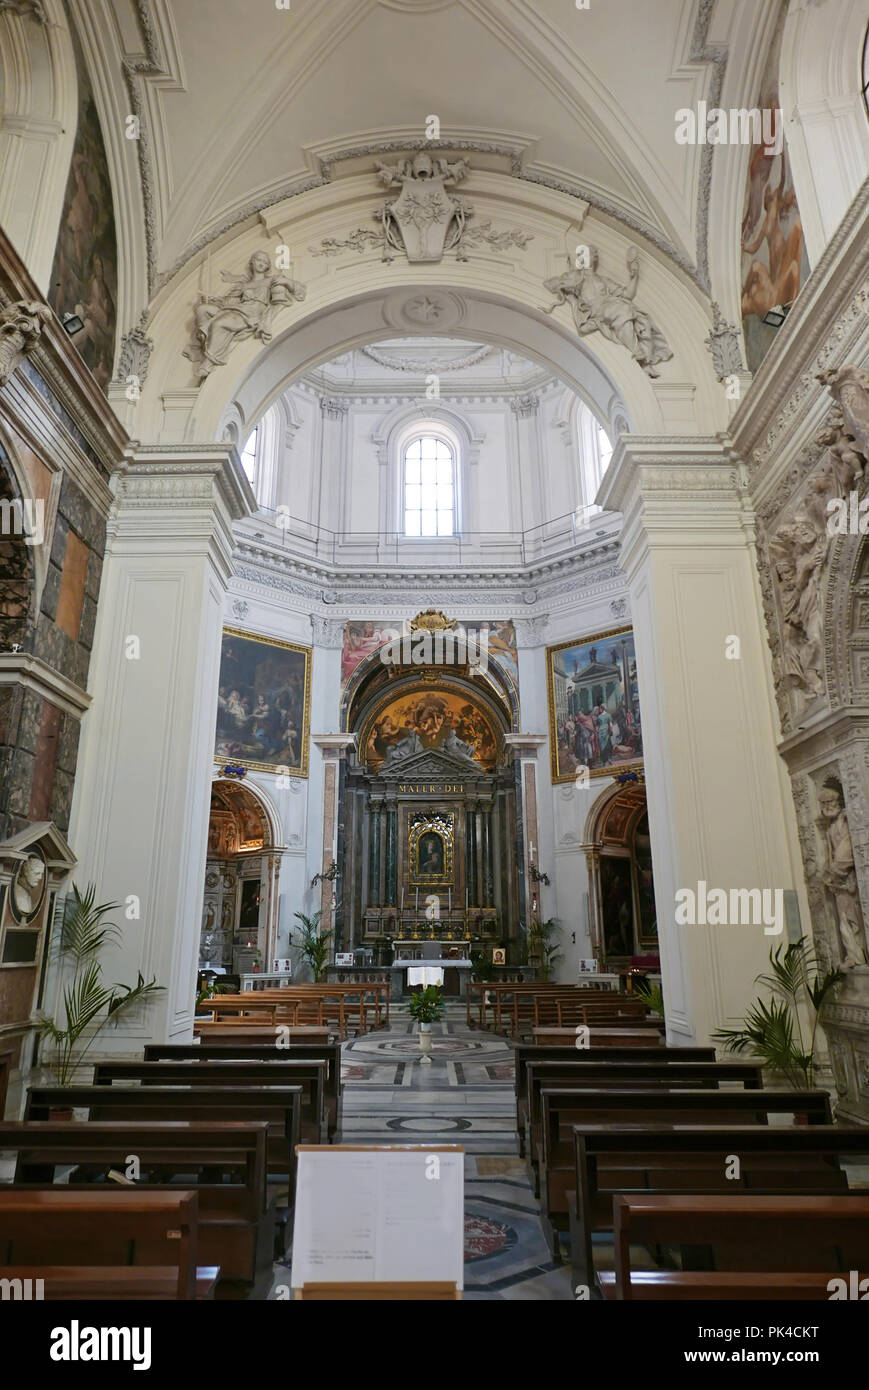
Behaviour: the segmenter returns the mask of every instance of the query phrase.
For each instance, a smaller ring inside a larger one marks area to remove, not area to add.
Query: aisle
[[[449,1005],[443,1022],[433,1025],[432,1064],[421,1065],[416,1027],[402,1007],[391,1009],[391,1029],[367,1034],[344,1045],[343,1143],[459,1142],[465,1149],[465,1217],[466,1299],[571,1299],[569,1268],[553,1263],[542,1230],[524,1162],[518,1158],[511,1047],[502,1039],[466,1027],[464,1006]]]

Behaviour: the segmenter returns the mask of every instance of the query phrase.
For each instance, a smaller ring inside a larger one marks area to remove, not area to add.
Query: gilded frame
[[[547,687],[550,761],[552,784],[562,784],[576,781],[578,763],[566,770],[560,766],[558,714],[555,685],[555,658],[561,652],[579,648],[589,648],[598,643],[606,642],[610,639],[629,640],[632,650],[632,663],[636,670],[636,654],[632,624],[565,641],[546,648]],[[644,762],[641,751],[638,757],[611,760],[596,766],[587,763],[589,777],[611,777],[626,771],[642,769]],[[639,745],[642,751],[641,721],[638,721]],[[567,757],[576,762],[574,753],[568,753]],[[631,704],[635,701],[632,695]]]
[[[301,778],[308,778],[312,657],[312,648],[287,641],[268,637],[233,627],[224,627],[222,633],[219,693],[233,680],[226,668],[227,653],[233,641],[246,644],[249,649],[261,648],[265,654],[271,648],[302,657],[301,668],[303,679],[302,703],[297,757],[292,761],[276,756],[269,760],[241,752],[221,751],[221,709],[219,705],[215,742],[214,762],[219,766],[230,763],[252,770],[267,772],[282,772],[286,775]],[[254,652],[250,650],[243,652],[249,661],[253,660]],[[283,679],[290,675],[289,662]],[[225,738],[223,742],[232,743],[231,738]],[[244,682],[252,690],[251,682]]]

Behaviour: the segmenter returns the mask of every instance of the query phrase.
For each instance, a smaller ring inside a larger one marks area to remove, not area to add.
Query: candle
[[[448,886],[448,910],[450,914],[452,909],[451,904],[451,886]]]
[[[416,899],[415,908],[416,914],[418,917],[419,909],[419,889],[417,886],[416,891]]]
[[[530,844],[530,857],[533,861],[534,857],[534,846],[533,841]]]

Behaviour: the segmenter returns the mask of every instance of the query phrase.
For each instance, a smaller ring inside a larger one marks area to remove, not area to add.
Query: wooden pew
[[[586,1062],[586,1052],[579,1050],[571,1061],[526,1062],[527,1086],[527,1153],[536,1180],[538,1173],[538,1150],[542,1140],[542,1110],[541,1091],[545,1087],[575,1090],[594,1089],[653,1089],[718,1090],[723,1084],[756,1090],[763,1088],[762,1064],[739,1062],[692,1063],[674,1059],[667,1061],[640,1061]]]
[[[742,1192],[758,1195],[848,1195],[848,1177],[839,1160],[869,1156],[869,1127],[820,1125],[790,1128],[762,1125],[729,1128],[657,1124],[633,1127],[617,1125],[585,1125],[575,1131],[575,1192],[568,1193],[569,1230],[575,1283],[591,1285],[594,1273],[592,1233],[613,1231],[613,1205],[616,1195],[736,1194]],[[736,1155],[740,1162],[740,1176],[727,1178],[728,1157]]]
[[[197,1062],[235,1060],[239,1061],[268,1062],[287,1060],[324,1060],[327,1064],[324,1090],[328,1138],[333,1141],[340,1127],[343,1095],[341,1071],[342,1053],[340,1043],[302,1039],[278,1048],[262,1040],[248,1043],[238,1036],[234,1035],[228,1038],[217,1038],[212,1042],[204,1040],[198,1044],[147,1044],[144,1049],[144,1061]]]
[[[647,1021],[640,1020],[627,1026],[600,1024],[595,1022],[587,1026],[589,1046],[600,1047],[616,1046],[620,1047],[647,1048],[654,1046],[663,1047],[659,1028],[647,1026]],[[562,1028],[543,1026],[533,1028],[531,1034],[534,1044],[548,1046],[569,1046],[572,1038],[575,1042],[579,1035],[577,1028]]]
[[[285,1057],[280,1060],[264,1062],[231,1060],[183,1062],[104,1062],[95,1065],[93,1081],[97,1086],[118,1083],[164,1086],[229,1086],[239,1089],[250,1087],[301,1085],[303,1089],[301,1116],[301,1133],[303,1142],[320,1143],[327,1131],[325,1101],[327,1062],[324,1058],[295,1060]]]
[[[255,1044],[285,1045],[285,1043],[307,1042],[329,1046],[335,1035],[327,1026],[304,1025],[266,1024],[251,1022],[244,1018],[235,1019],[224,1019],[218,1022],[200,1020],[194,1021],[194,1036],[205,1042],[222,1041]]]
[[[72,1164],[76,1169],[74,1182],[62,1190],[93,1193],[95,1184],[104,1191],[109,1170],[124,1171],[130,1154],[137,1157],[143,1179],[135,1184],[135,1192],[196,1190],[199,1200],[199,1258],[205,1264],[221,1267],[216,1297],[264,1298],[273,1278],[276,1212],[267,1187],[267,1124],[263,1122],[72,1122],[7,1122],[0,1125],[0,1150],[16,1155],[14,1187],[23,1190],[51,1188]]]
[[[197,1266],[199,1203],[197,1191],[158,1192],[116,1188],[85,1192],[59,1187],[44,1191],[0,1186],[0,1279],[42,1279],[45,1300],[185,1300],[213,1298],[220,1269]]]
[[[233,1089],[226,1087],[200,1087],[180,1088],[94,1085],[66,1087],[32,1086],[27,1094],[24,1120],[48,1121],[53,1107],[64,1105],[89,1112],[81,1118],[96,1121],[126,1121],[137,1122],[170,1120],[209,1121],[265,1121],[269,1128],[267,1157],[269,1177],[280,1182],[287,1195],[284,1205],[291,1209],[295,1198],[296,1148],[300,1141],[301,1086]],[[283,1234],[281,1255],[285,1249],[288,1229]]]
[[[637,1049],[593,1048],[578,1050],[574,1043],[569,1047],[532,1044],[520,1044],[515,1047],[514,1054],[515,1067],[514,1082],[516,1101],[516,1116],[520,1156],[525,1155],[525,1136],[527,1121],[527,1062],[532,1061],[543,1062],[548,1061],[574,1063],[580,1059],[589,1062],[636,1062],[643,1061],[666,1062],[715,1062],[715,1048],[671,1048],[655,1045],[646,1052]]]
[[[829,1097],[825,1091],[731,1090],[609,1089],[601,1090],[551,1089],[544,1086],[540,1094],[542,1106],[541,1141],[538,1151],[539,1189],[544,1227],[548,1229],[556,1258],[558,1254],[558,1232],[568,1229],[568,1192],[575,1189],[575,1135],[587,1127],[621,1122],[637,1126],[657,1124],[727,1126],[767,1124],[769,1115],[789,1115],[808,1125],[830,1125],[832,1119]]]
[[[739,1298],[750,1297],[830,1299],[829,1282],[834,1276],[869,1269],[869,1197],[855,1194],[846,1197],[816,1196],[689,1195],[669,1196],[621,1195],[614,1198],[615,1270],[600,1276],[605,1295],[621,1300]],[[701,1247],[708,1268],[667,1269],[640,1273],[632,1268],[632,1246],[688,1249],[689,1264],[695,1264]]]

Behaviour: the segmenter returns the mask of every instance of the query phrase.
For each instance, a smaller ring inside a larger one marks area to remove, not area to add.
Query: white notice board
[[[463,1289],[464,1153],[460,1146],[299,1146],[291,1275],[292,1288],[302,1288],[306,1283],[413,1282],[447,1281]]]

